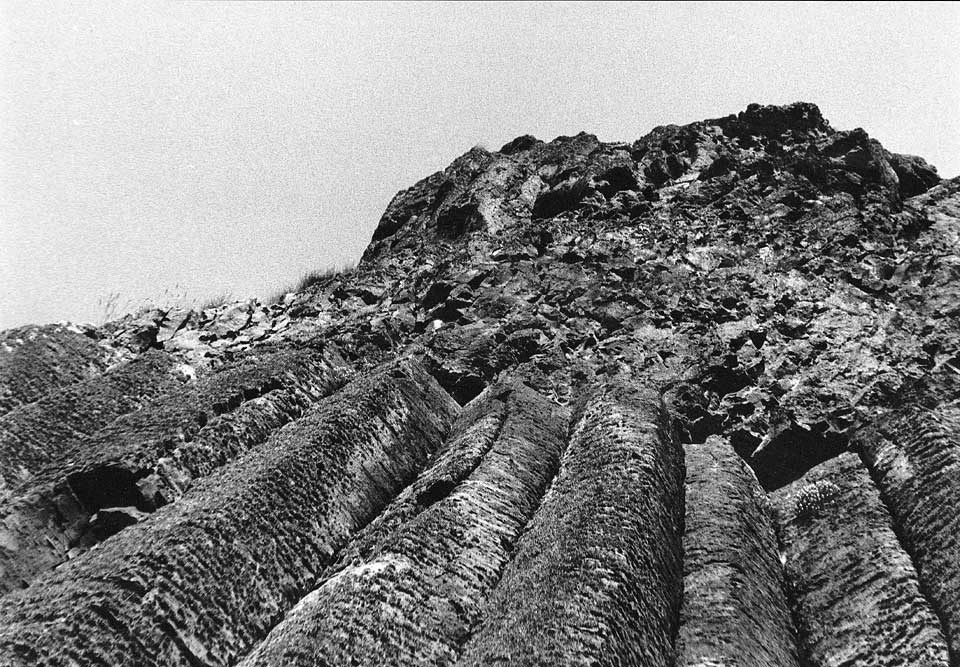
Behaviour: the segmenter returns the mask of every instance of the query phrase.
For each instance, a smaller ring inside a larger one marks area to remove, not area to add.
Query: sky
[[[28,2],[0,0],[0,328],[65,320],[97,323],[120,310],[231,295],[235,298],[264,297],[283,290],[308,271],[356,263],[391,197],[478,144],[494,150],[521,133],[547,140],[587,130],[605,141],[634,141],[659,124],[682,124],[738,112],[751,103],[815,102],[836,129],[864,128],[890,150],[924,156],[946,177],[960,175],[960,3],[935,3],[492,3],[394,3]]]

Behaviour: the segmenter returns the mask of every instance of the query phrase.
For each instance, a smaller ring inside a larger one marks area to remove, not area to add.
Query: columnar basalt
[[[532,522],[516,546],[515,554],[487,605],[488,611],[464,649],[460,665],[508,664],[523,665],[583,664],[672,665],[682,583],[680,535],[683,523],[683,455],[659,395],[645,387],[615,382],[589,390],[574,413],[571,439],[556,478]]]
[[[53,390],[78,381],[98,377],[113,362],[119,361],[120,354],[110,348],[97,342],[98,333],[94,327],[83,328],[61,325],[21,327],[0,332],[0,416],[17,407],[34,402]]]
[[[359,265],[263,304],[250,300],[202,308],[154,308],[98,326],[27,326],[0,335],[0,664],[158,665],[407,664],[839,665],[960,664],[960,578],[957,527],[960,346],[960,178],[944,180],[921,158],[889,152],[862,129],[835,130],[812,103],[752,105],[737,115],[657,128],[634,142],[604,142],[586,132],[545,142],[524,134],[495,151],[476,147],[390,200]]]
[[[498,580],[523,527],[528,523],[557,467],[566,432],[566,412],[520,383],[497,383],[470,404],[453,429],[449,441],[432,465],[347,547],[339,562],[322,575],[320,585],[299,602],[250,657],[241,663],[243,667],[356,663],[374,665],[453,664],[473,625],[480,619],[483,602]]]
[[[151,521],[136,526],[0,602],[0,654],[7,663],[29,665],[104,664],[124,665],[193,664],[228,665],[249,649],[308,588],[324,564],[410,480],[441,441],[458,409],[429,376],[413,364],[398,364],[371,374],[318,404],[301,419],[277,432],[271,439],[196,486],[180,502],[158,511]]]
[[[4,463],[0,473],[0,498],[7,497],[17,485],[27,482],[45,466],[62,461],[71,451],[78,439],[91,434],[122,416],[137,409],[151,398],[189,381],[189,377],[182,373],[171,356],[160,352],[152,351],[106,373],[103,377],[81,381],[53,391],[0,417],[0,454]]]
[[[202,477],[268,437],[272,431],[303,414],[308,407],[343,384],[342,377],[349,369],[331,364],[320,351],[294,350],[254,354],[194,382],[178,384],[132,413],[122,415],[88,437],[78,438],[76,445],[60,464],[50,466],[16,488],[11,497],[0,503],[0,592],[25,585],[41,571],[54,567],[181,496],[195,478]]]
[[[750,667],[780,666],[799,667],[794,626],[785,592],[778,542],[770,504],[752,472],[726,440],[712,435],[704,444],[686,445],[686,507],[684,540],[684,596],[678,645],[678,664],[687,667],[734,664]]]
[[[913,562],[899,543],[890,517],[858,456],[846,453],[809,471],[803,478],[773,494],[780,522],[787,580],[805,656],[813,665],[837,665],[841,664],[934,666],[947,664],[947,646],[935,614],[921,592]]]
[[[906,548],[913,557],[921,582],[944,625],[955,661],[960,659],[960,399],[960,382],[945,373],[938,373],[902,397],[903,403],[856,436],[855,445],[874,475]]]

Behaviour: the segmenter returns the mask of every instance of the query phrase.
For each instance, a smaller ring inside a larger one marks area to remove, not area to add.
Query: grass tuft
[[[200,304],[199,308],[201,311],[220,307],[232,301],[233,299],[232,294],[228,292],[223,292],[221,294],[207,298]]]
[[[275,304],[281,302],[287,293],[300,293],[308,291],[315,286],[339,275],[347,275],[351,273],[356,269],[356,265],[345,265],[340,267],[332,267],[320,270],[313,270],[303,274],[297,282],[286,287],[274,293],[268,300],[267,304]]]

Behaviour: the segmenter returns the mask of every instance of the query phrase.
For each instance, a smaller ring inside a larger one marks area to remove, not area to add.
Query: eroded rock
[[[793,622],[785,592],[778,542],[770,504],[752,472],[726,440],[712,436],[703,445],[686,445],[686,508],[684,541],[684,596],[678,640],[678,665],[702,667],[735,663],[744,667],[799,666]]]
[[[556,478],[532,522],[516,546],[516,552],[486,606],[486,611],[457,664],[476,665],[506,662],[517,665],[543,665],[596,663],[674,665],[673,637],[676,632],[682,573],[680,531],[683,521],[683,455],[658,394],[624,380],[596,387],[583,397],[574,412],[571,438]]]
[[[416,474],[439,444],[458,408],[417,365],[399,364],[359,379],[343,392],[320,403],[308,414],[197,486],[178,503],[125,530],[99,547],[44,576],[27,590],[10,594],[0,601],[0,653],[7,664],[40,665],[100,662],[115,665],[230,664],[248,650],[308,588],[325,563]]]
[[[565,440],[566,412],[520,383],[496,383],[466,407],[434,463],[375,520],[354,539],[337,562],[321,576],[319,586],[301,600],[241,666],[359,663],[373,665],[453,664],[473,627],[480,619],[484,600],[497,582],[523,527],[536,510],[543,492],[555,472]]]
[[[773,498],[779,518],[787,581],[804,657],[814,665],[864,664],[879,665],[948,665],[947,646],[937,618],[921,590],[913,563],[898,541],[893,522],[859,457],[846,453],[814,468],[799,480],[775,493]]]
[[[0,564],[5,587],[29,586],[2,599],[5,639],[21,661],[139,664],[234,664],[243,657],[275,663],[317,647],[335,662],[379,664],[378,650],[394,661],[665,664],[748,659],[792,665],[792,632],[784,618],[763,493],[782,499],[811,484],[799,514],[781,519],[793,610],[800,610],[800,659],[882,664],[942,659],[943,638],[956,644],[953,470],[956,386],[945,380],[960,372],[960,179],[943,180],[921,159],[890,153],[861,129],[835,130],[813,104],[752,106],[737,115],[657,128],[633,143],[602,142],[586,132],[545,142],[522,136],[496,152],[476,147],[392,199],[358,268],[321,276],[268,304],[241,300],[199,309],[155,308],[97,327],[37,334],[35,352],[18,352],[20,333],[5,333],[0,365],[0,479]],[[469,426],[450,441],[467,456],[427,461],[423,441],[435,444],[460,404],[482,424],[499,423],[498,387],[518,384],[500,436]],[[400,359],[412,359],[423,394],[408,395],[387,380],[382,395],[328,391]],[[551,449],[556,422],[571,404],[574,426],[559,474],[538,510],[528,503],[542,483],[539,451]],[[679,446],[672,433],[689,447],[687,601],[680,624],[683,497]],[[848,468],[852,444],[870,472]],[[704,475],[706,452],[716,455],[715,475]],[[370,610],[392,608],[389,627]],[[310,610],[310,590],[329,612]],[[398,493],[402,509],[381,511]]]

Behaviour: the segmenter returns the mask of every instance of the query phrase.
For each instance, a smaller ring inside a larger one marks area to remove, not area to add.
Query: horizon
[[[586,131],[606,142],[636,140],[658,125],[682,124],[739,113],[750,103],[814,102],[838,131],[862,127],[889,151],[922,156],[946,179],[960,174],[960,59],[951,41],[960,23],[960,10],[948,3],[855,5],[698,3],[617,5],[575,4],[264,5],[218,3],[146,6],[129,3],[87,5],[7,3],[0,5],[0,130],[3,134],[0,181],[0,329],[58,321],[97,322],[110,295],[131,307],[173,296],[199,302],[227,292],[235,299],[265,298],[310,272],[357,262],[390,198],[479,144],[495,150],[518,135],[531,134],[545,141]]]

